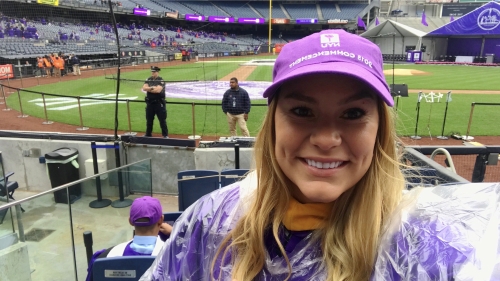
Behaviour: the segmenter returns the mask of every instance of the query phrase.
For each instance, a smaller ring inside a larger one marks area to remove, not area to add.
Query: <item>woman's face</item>
[[[276,137],[275,152],[278,164],[292,184],[290,188],[292,194],[299,202],[306,203],[320,202],[327,203],[336,200],[341,194],[355,185],[367,171],[371,163],[379,124],[379,117],[377,99],[368,87],[363,83],[351,77],[328,74],[318,74],[310,76],[304,76],[286,83],[281,87],[275,115],[275,127]]]

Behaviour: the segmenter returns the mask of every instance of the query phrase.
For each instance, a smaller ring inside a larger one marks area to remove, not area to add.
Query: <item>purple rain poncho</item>
[[[401,280],[500,280],[499,250],[500,184],[490,183],[442,186],[409,192],[396,211],[381,241],[371,281]],[[242,181],[216,191],[202,198],[186,210],[174,225],[174,230],[151,267],[139,280],[212,280],[210,275],[212,262],[221,242],[247,208],[256,186],[255,172]],[[312,232],[293,232],[285,247],[292,267],[291,281],[326,280],[326,273],[318,243],[312,239]],[[275,243],[270,239],[266,238],[265,244],[268,250],[264,268],[254,280],[284,280],[288,272],[284,258],[276,254]],[[220,260],[214,268],[215,279],[231,281],[231,266],[226,265],[220,270]]]

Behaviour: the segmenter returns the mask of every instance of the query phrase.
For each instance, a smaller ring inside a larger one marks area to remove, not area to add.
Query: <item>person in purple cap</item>
[[[247,281],[252,280],[349,281],[372,280],[500,280],[498,262],[500,207],[500,185],[447,186],[411,191],[402,197],[406,182],[401,172],[392,109],[394,103],[384,77],[381,51],[375,44],[359,36],[340,30],[325,30],[285,45],[275,62],[272,85],[263,93],[270,106],[254,145],[255,170],[240,182],[225,187],[203,197],[185,211],[174,225],[173,232],[151,267],[139,280],[227,280]]]
[[[164,222],[162,208],[159,200],[148,196],[144,196],[134,200],[130,208],[129,224],[134,227],[134,235],[133,239],[110,248],[98,251],[94,254],[89,264],[88,270],[87,281],[92,280],[92,268],[95,260],[101,258],[123,256],[156,256],[159,252],[172,230],[172,226]]]

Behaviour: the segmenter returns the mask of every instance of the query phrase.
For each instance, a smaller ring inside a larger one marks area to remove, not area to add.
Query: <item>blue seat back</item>
[[[139,280],[140,278],[152,264],[155,258],[154,256],[125,256],[121,257],[114,257],[97,259],[93,265],[93,281],[132,281]]]
[[[205,195],[219,188],[219,172],[214,170],[188,170],[186,171],[182,171],[178,173],[178,190],[179,194],[178,199],[179,211],[183,211],[200,198]]]
[[[166,212],[168,213],[163,213],[164,218],[164,222],[169,223],[167,224],[173,225],[175,221],[179,218],[182,213],[183,212]]]
[[[230,170],[223,170],[221,173],[221,177],[220,186],[223,187],[231,184],[240,180],[249,170],[247,169],[234,169]]]

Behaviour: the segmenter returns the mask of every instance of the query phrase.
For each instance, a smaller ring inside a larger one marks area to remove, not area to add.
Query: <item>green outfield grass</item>
[[[482,67],[429,65],[395,65],[396,68],[421,70],[428,74],[423,75],[395,77],[395,84],[407,83],[410,89],[430,89],[440,91],[444,94],[449,90],[499,90],[500,68]],[[192,134],[192,102],[196,103],[195,113],[196,135],[215,135],[224,136],[228,134],[226,118],[221,110],[220,101],[177,99],[169,98],[168,102],[187,102],[187,105],[168,104],[168,126],[171,134]],[[163,68],[160,74],[166,81],[197,80],[218,80],[237,69],[242,60],[273,58],[273,57],[252,57],[220,58],[218,62],[195,63]],[[116,91],[116,80],[99,77],[70,81],[34,87],[28,90],[71,96],[82,96],[92,94],[101,94],[114,95]],[[445,131],[446,135],[452,132],[466,133],[471,102],[500,102],[500,95],[456,94],[449,106],[448,116]],[[500,107],[485,106],[476,108],[472,124],[471,135],[500,135],[500,127],[492,125],[494,120],[500,120]],[[98,128],[114,128],[114,105],[111,100],[110,103],[86,106],[82,106],[84,126]],[[429,104],[422,101],[418,133],[423,136],[428,135],[428,124],[433,136],[440,135],[445,105],[444,100],[440,103]],[[417,94],[410,94],[410,97],[400,99],[398,114],[398,132],[401,136],[414,134]],[[121,78],[140,81],[125,81],[120,84],[121,98],[142,101],[145,95],[139,91],[144,79],[150,75],[148,68],[136,71],[122,73]],[[145,130],[145,103],[131,101],[130,106],[132,131],[141,132]],[[265,100],[253,101],[248,127],[252,135],[256,134],[266,110],[267,106],[256,106],[266,104]],[[21,95],[24,114],[44,118],[43,107],[38,106],[29,100],[41,99],[40,95],[22,91]],[[50,120],[76,125],[80,125],[78,107],[62,111],[47,111]],[[251,81],[270,81],[272,77],[272,66],[258,66],[246,80]],[[120,103],[119,108],[119,130],[128,130],[127,108],[125,103]],[[19,103],[17,95],[11,95],[7,101],[10,107],[19,110]],[[160,132],[158,122],[155,121],[154,132]],[[386,75],[387,82],[392,83],[392,75]],[[46,96],[47,102],[58,102],[50,99],[55,97]],[[384,69],[391,69],[392,65],[385,65]],[[204,103],[217,103],[218,105],[204,105]],[[108,74],[105,78],[115,78]],[[90,101],[81,101],[85,104]]]
[[[395,84],[407,84],[410,89],[452,90],[500,90],[500,67],[484,67],[472,66],[450,65],[432,65],[396,64],[394,69],[413,69],[426,72],[427,74],[410,76],[394,76]],[[392,75],[386,75],[386,79],[389,84],[392,84]],[[392,65],[384,64],[384,70],[392,70]]]

